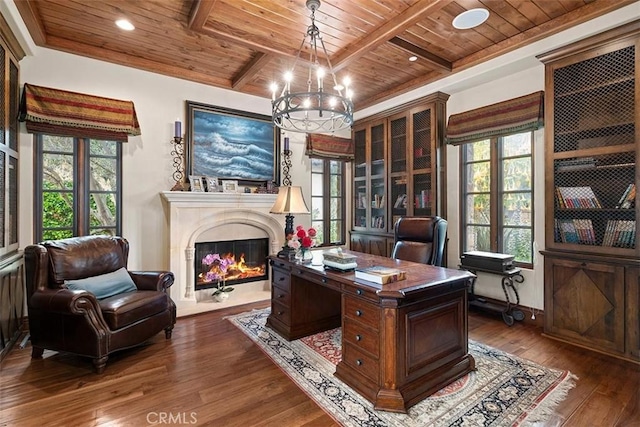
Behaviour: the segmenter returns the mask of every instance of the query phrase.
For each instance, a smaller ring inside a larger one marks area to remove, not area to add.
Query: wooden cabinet
[[[638,107],[638,70],[636,66],[640,43],[640,27],[633,23],[540,56],[546,71],[545,110],[546,237],[545,264],[545,333],[550,336],[623,358],[638,361],[638,324],[637,269],[640,264],[640,250],[636,244],[638,207],[635,194],[640,181],[637,160],[640,141],[640,111]]]
[[[353,206],[351,240],[351,249],[389,257],[395,221],[402,216],[418,216],[445,215],[442,183],[438,181],[438,172],[443,173],[443,163],[439,160],[443,152],[444,124],[448,96],[440,92],[356,123],[353,134],[355,153],[353,172]]]
[[[22,257],[21,253],[17,253],[4,259],[0,264],[0,361],[4,358],[21,334],[24,316],[25,298],[24,270]]]

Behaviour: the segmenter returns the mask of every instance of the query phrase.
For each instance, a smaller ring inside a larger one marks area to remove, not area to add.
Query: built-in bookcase
[[[640,52],[640,25],[635,22],[541,56],[546,68],[545,110],[546,202],[546,250],[541,252],[545,257],[545,335],[640,363],[638,343],[640,320],[638,314],[639,292],[640,250],[636,241],[639,210],[636,194],[640,173],[637,165],[640,142],[638,96],[638,56]]]

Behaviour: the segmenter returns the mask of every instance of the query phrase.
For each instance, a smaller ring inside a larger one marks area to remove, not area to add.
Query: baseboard
[[[539,309],[535,309],[522,305],[518,305],[518,309],[524,312],[524,318],[521,323],[532,325],[542,328],[544,325],[544,311]],[[506,308],[506,302],[501,300],[496,299],[479,295],[476,294],[476,298],[481,298],[491,305],[500,306]],[[478,313],[484,312],[489,313],[489,315],[500,317],[500,313],[498,313],[480,308],[474,307],[469,308]]]

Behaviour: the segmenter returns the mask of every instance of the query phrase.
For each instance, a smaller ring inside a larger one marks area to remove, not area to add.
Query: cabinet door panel
[[[548,312],[545,317],[547,331],[553,334],[587,346],[595,346],[623,353],[625,340],[624,333],[625,316],[624,297],[624,267],[607,264],[589,263],[563,259],[548,259],[546,266],[547,272],[545,280],[547,287],[545,297],[545,308]]]
[[[626,325],[625,325],[627,349],[627,354],[640,361],[640,268],[628,268],[626,278]]]

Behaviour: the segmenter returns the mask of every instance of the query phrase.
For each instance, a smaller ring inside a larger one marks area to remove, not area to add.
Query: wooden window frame
[[[323,189],[322,195],[323,203],[322,221],[323,225],[322,235],[325,237],[325,241],[318,243],[318,246],[329,246],[344,245],[346,240],[346,229],[347,225],[346,212],[346,164],[345,160],[333,159],[314,158],[310,160],[322,161],[323,169],[322,173],[323,177],[322,181]],[[331,210],[330,206],[331,192],[330,193],[331,185],[330,179],[331,177],[331,162],[336,162],[341,164],[341,187],[340,189],[342,202],[340,212],[340,218],[331,218]],[[331,224],[332,220],[341,220],[342,224],[339,242],[327,242],[326,240],[331,234]],[[313,199],[314,195],[313,182],[313,174],[321,174],[318,172],[314,172],[312,166],[311,171],[311,208],[313,211]]]

